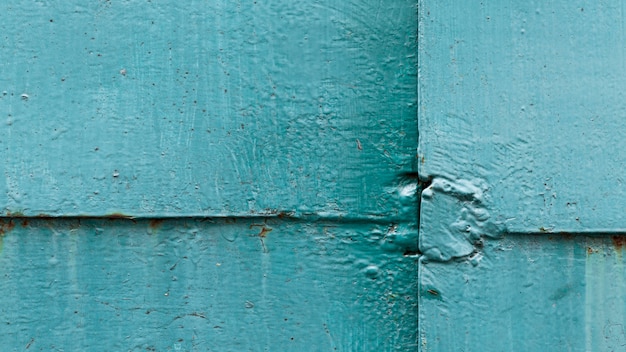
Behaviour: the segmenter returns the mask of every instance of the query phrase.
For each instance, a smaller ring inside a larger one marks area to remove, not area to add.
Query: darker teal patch
[[[569,285],[567,285],[557,289],[549,298],[550,300],[555,301],[559,300],[563,298],[568,295],[570,290],[571,290],[571,286]]]

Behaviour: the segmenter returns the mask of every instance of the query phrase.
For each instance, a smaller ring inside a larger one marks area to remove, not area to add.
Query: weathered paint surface
[[[381,218],[399,215],[394,196],[399,175],[416,171],[416,51],[417,13],[415,0],[373,1],[189,1],[36,1],[28,5],[4,2],[0,6],[0,114],[2,126],[0,173],[7,182],[0,182],[0,209],[12,213],[59,216],[122,213],[134,216],[164,216],[193,215],[226,216],[269,213],[273,210],[310,214]]]
[[[422,262],[420,266],[420,348],[424,351],[624,351],[626,342],[626,298],[625,294],[626,280],[624,273],[626,267],[625,236],[578,236],[553,234],[532,236],[528,235],[506,236],[499,240],[486,240],[483,259],[475,266],[469,261],[453,261],[448,263]]]
[[[85,1],[71,0],[0,3],[0,178],[0,331],[2,350],[208,351],[408,351],[417,349],[418,178],[417,172],[417,9],[415,0],[227,1]]]
[[[65,351],[266,351],[404,351],[416,349],[417,324],[417,257],[399,254],[402,229],[378,224],[341,224],[333,222],[303,222],[261,218],[253,219],[140,221],[122,220],[23,220],[12,225],[13,229],[1,236],[0,271],[0,333],[4,350]]]
[[[424,187],[421,197],[419,247],[421,251],[419,281],[419,344],[422,351],[622,351],[626,344],[626,283],[624,279],[625,187],[624,183],[626,102],[622,87],[626,86],[625,8],[622,2],[520,1],[480,1],[420,0],[419,4],[418,65],[419,176]]]
[[[498,218],[511,232],[537,232],[541,229],[563,231],[625,229],[626,216],[620,206],[626,195],[623,171],[626,161],[623,119],[626,115],[626,102],[622,87],[626,85],[625,20],[622,2],[574,2],[563,0],[546,2],[520,1],[473,1],[461,6],[456,2],[423,0],[419,5],[419,72],[420,176],[468,180],[485,185],[492,218]]]

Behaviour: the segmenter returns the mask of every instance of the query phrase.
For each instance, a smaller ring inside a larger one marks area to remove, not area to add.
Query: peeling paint
[[[626,82],[624,43],[626,20],[623,1],[576,3],[566,0],[544,2],[420,0],[418,34],[418,118],[419,122],[418,171],[424,182],[432,175],[432,185],[423,187],[420,212],[420,303],[419,334],[421,351],[579,351],[625,351],[626,268],[626,202],[624,117],[625,105],[622,87]],[[437,291],[444,301],[432,300]]]

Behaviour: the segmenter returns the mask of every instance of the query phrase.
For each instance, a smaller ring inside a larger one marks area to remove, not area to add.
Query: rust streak
[[[258,235],[259,237],[264,238],[268,235],[267,234],[273,230],[272,228],[264,227],[263,227]]]
[[[155,230],[161,227],[164,221],[163,219],[154,219],[150,221],[149,226],[151,229]]]
[[[573,240],[575,237],[575,235],[571,233],[567,232],[559,232],[558,234],[560,235],[562,239],[567,240]]]
[[[615,236],[611,236],[612,241],[615,248],[617,250],[621,251],[622,249],[626,244],[626,235],[613,235]]]
[[[106,217],[104,218],[113,219],[125,219],[134,220],[134,217],[120,213],[112,213],[104,216]]]
[[[15,224],[12,219],[8,221],[0,220],[0,236],[4,236],[7,233],[14,229],[15,225]]]
[[[293,217],[294,214],[295,213],[291,212],[282,211],[277,214],[278,218],[281,219],[289,218]]]

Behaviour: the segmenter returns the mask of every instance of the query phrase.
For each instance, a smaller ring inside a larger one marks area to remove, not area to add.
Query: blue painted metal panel
[[[0,332],[3,350],[280,351],[404,351],[417,349],[417,134],[417,14],[415,0],[376,1],[372,0],[272,1],[68,1],[0,3],[0,178],[0,304]]]
[[[387,225],[289,221],[274,219],[200,221],[196,220],[36,220],[29,219],[18,222],[2,222],[6,233],[0,237],[0,289],[3,293],[0,306],[0,332],[3,350],[85,351],[90,350],[126,351],[398,351],[415,350],[417,331],[417,257],[398,255],[396,235]]]
[[[625,336],[623,253],[625,227],[623,170],[625,163],[623,121],[626,107],[621,87],[626,84],[624,60],[624,4],[618,1],[588,2],[554,1],[547,2],[479,1],[466,2],[421,0],[419,4],[419,60],[418,117],[420,127],[419,172],[424,188],[421,194],[419,244],[420,252],[420,347],[422,351],[623,351]]]
[[[456,1],[420,1],[419,70],[420,122],[420,176],[470,181],[483,190],[493,218],[506,225],[510,232],[573,231],[624,229],[624,214],[616,204],[621,204],[626,194],[622,173],[626,160],[623,122],[626,106],[621,87],[626,84],[626,68],[624,64],[624,10],[621,2],[577,3],[563,0],[546,3],[507,1],[473,1],[460,6]]]
[[[416,40],[417,14],[414,0],[398,0],[383,4],[378,1],[316,1],[312,2],[274,1],[73,1],[0,4],[0,115],[3,119],[0,172],[7,182],[0,182],[0,204],[5,213],[32,215],[100,215],[118,213],[134,216],[174,216],[183,215],[220,216],[269,214],[278,211],[338,217],[378,218],[399,215],[395,188],[400,174],[416,171]]]
[[[576,236],[555,234],[534,236],[523,235],[509,236],[497,241],[486,241],[485,256],[478,266],[466,261],[454,261],[447,263],[428,262],[420,265],[420,343],[422,351],[480,350],[489,351],[509,351],[513,350],[534,351],[620,351],[624,349],[625,335],[624,327],[626,299],[624,295],[624,246],[626,238],[622,236]]]

